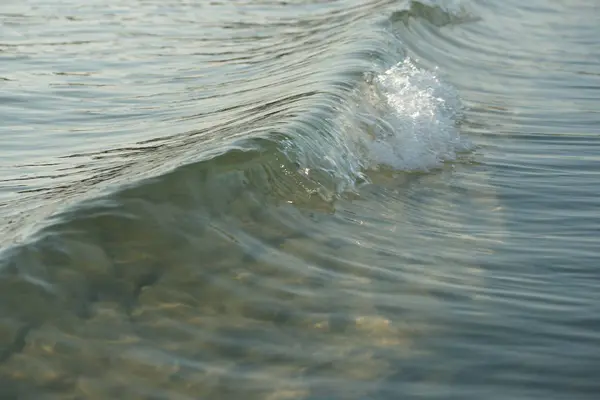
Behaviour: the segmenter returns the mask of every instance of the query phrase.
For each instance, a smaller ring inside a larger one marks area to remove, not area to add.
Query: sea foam
[[[439,167],[442,162],[456,159],[458,152],[467,150],[470,146],[467,140],[461,138],[458,123],[462,114],[462,104],[456,90],[451,86],[443,82],[434,72],[419,68],[408,58],[369,80],[367,97],[371,114],[371,121],[366,120],[366,135],[363,140],[370,166],[375,167],[381,165],[401,170],[426,170]]]

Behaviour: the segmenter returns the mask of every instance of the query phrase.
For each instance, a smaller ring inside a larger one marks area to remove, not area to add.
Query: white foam
[[[467,149],[468,143],[461,139],[457,123],[462,107],[460,99],[455,89],[444,83],[432,72],[417,68],[409,58],[370,80],[368,97],[370,121],[366,121],[368,138],[364,140],[371,166],[385,165],[398,170],[426,170],[437,167],[443,162],[456,159],[457,152]]]

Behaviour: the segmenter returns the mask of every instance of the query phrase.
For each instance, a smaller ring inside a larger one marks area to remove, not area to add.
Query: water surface
[[[353,1],[238,1],[234,2],[29,0],[0,5],[0,219],[0,397],[10,399],[386,399],[409,398],[470,399],[595,399],[600,391],[596,370],[600,364],[600,276],[598,269],[600,89],[599,6],[593,1]]]

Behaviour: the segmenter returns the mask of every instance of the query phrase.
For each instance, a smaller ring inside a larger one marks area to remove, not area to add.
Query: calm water
[[[0,394],[2,399],[526,399],[598,399],[600,394],[600,26],[600,4],[597,0],[466,1],[266,0],[223,1],[161,0],[8,0],[0,5]]]

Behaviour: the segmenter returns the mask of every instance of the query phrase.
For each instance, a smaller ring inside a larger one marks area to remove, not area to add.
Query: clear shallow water
[[[600,55],[597,5],[593,1],[565,2],[351,2],[103,2],[29,2],[1,5],[0,80],[0,193],[3,243],[0,288],[0,393],[5,398],[224,398],[289,399],[496,398],[597,398],[599,352],[598,185]]]

